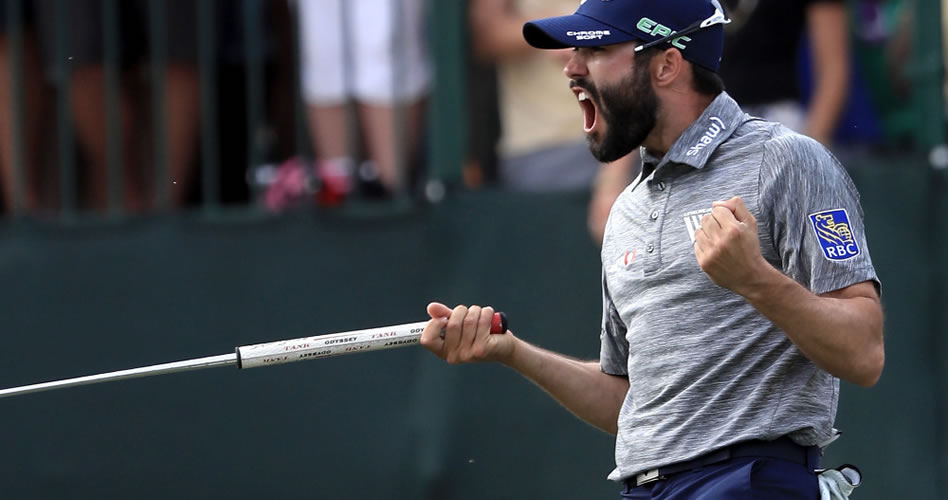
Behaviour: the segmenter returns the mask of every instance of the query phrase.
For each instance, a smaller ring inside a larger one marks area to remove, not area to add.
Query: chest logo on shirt
[[[624,270],[630,269],[637,256],[637,250],[626,250],[625,252],[621,253],[617,259],[610,265],[610,272],[618,272]]]
[[[833,261],[844,261],[856,257],[861,253],[854,236],[847,211],[843,209],[835,209],[812,214],[809,217],[826,259]]]
[[[701,226],[701,219],[706,215],[712,212],[711,208],[692,211],[684,214],[684,219],[685,225],[690,237],[692,245],[695,243],[695,233]]]

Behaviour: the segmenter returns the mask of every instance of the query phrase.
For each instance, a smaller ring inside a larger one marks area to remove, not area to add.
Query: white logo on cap
[[[577,40],[591,40],[596,39],[600,40],[606,36],[611,36],[611,32],[608,30],[594,30],[590,31],[567,31],[566,36],[574,38]]]

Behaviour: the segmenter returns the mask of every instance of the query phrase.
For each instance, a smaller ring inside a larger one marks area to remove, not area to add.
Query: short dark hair
[[[716,96],[725,91],[725,84],[719,75],[715,72],[693,63],[692,65],[693,71],[693,86],[694,90],[702,94],[712,96]]]

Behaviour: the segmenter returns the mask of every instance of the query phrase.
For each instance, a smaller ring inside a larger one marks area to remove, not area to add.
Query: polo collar
[[[656,164],[656,171],[668,163],[685,164],[697,169],[704,168],[714,151],[730,137],[745,119],[745,114],[737,103],[726,92],[722,92],[712,102],[692,125],[685,130],[666,155],[661,160],[643,147],[642,152],[643,161],[647,163]]]

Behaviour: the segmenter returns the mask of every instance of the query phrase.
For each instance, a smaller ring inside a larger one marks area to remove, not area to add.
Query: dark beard
[[[591,153],[599,162],[606,163],[615,161],[627,155],[640,146],[655,127],[657,111],[659,105],[657,97],[650,83],[646,64],[641,68],[636,68],[631,76],[615,87],[603,87],[601,91],[589,82],[581,82],[581,86],[595,99],[599,116],[607,126],[604,138],[595,137],[591,134],[587,135],[587,140]]]

